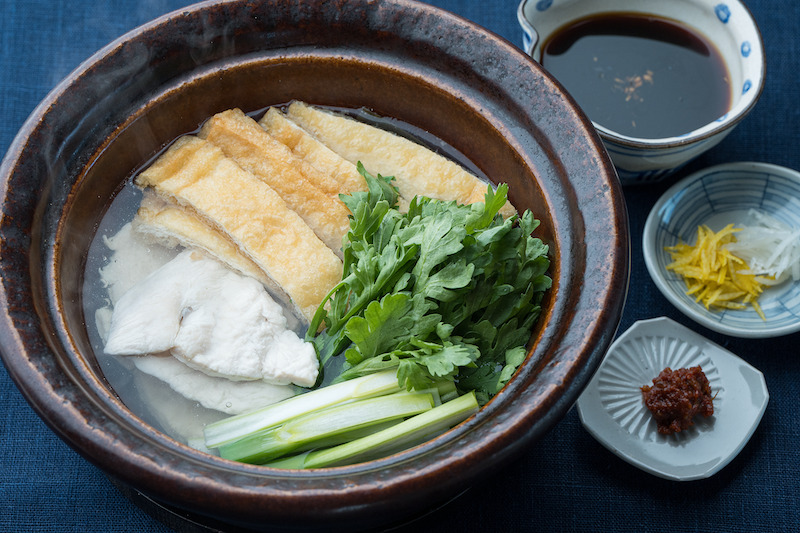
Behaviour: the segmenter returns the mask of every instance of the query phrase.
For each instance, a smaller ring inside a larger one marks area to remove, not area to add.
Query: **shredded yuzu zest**
[[[741,230],[731,223],[717,233],[704,224],[697,228],[697,238],[694,245],[682,243],[664,248],[671,254],[672,262],[665,267],[683,278],[687,287],[686,294],[694,297],[695,301],[701,303],[707,308],[745,309],[749,304],[763,320],[767,320],[757,301],[764,288],[756,275],[748,273],[749,268],[746,262],[729,251],[724,245],[736,241],[735,233]]]

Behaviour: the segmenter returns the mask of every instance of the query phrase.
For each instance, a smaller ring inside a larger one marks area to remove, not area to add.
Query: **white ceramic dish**
[[[634,2],[627,0],[522,0],[518,6],[517,17],[523,31],[523,49],[537,61],[541,60],[541,46],[556,30],[573,21],[599,13],[622,12],[635,12],[655,15],[677,21],[703,35],[719,50],[728,68],[731,80],[732,100],[731,109],[722,117],[693,131],[679,136],[657,139],[640,138],[619,134],[597,123],[595,125],[618,171],[622,184],[638,184],[659,181],[723,140],[736,124],[750,112],[758,100],[764,84],[766,62],[761,35],[756,23],[745,4],[739,0],[641,0]]]
[[[749,209],[754,208],[766,213],[794,227],[800,228],[800,173],[780,166],[751,162],[718,165],[695,173],[678,182],[665,192],[652,209],[647,219],[643,234],[643,251],[646,266],[655,284],[668,300],[687,316],[709,329],[732,336],[748,338],[765,338],[789,334],[800,330],[800,283],[789,280],[779,285],[766,289],[758,299],[767,320],[762,320],[752,308],[741,310],[708,310],[685,293],[686,285],[680,276],[665,268],[672,260],[664,248],[681,242],[694,243],[698,225],[705,224],[717,232],[729,223],[742,223]]]
[[[740,358],[685,327],[665,317],[637,322],[614,342],[593,378],[577,402],[578,413],[584,426],[600,443],[627,462],[661,478],[684,481],[707,478],[721,470],[741,451],[756,429],[765,411],[769,398],[763,374]],[[698,417],[691,428],[672,435],[657,434],[656,423],[644,404],[640,387],[652,384],[652,380],[666,367],[676,369],[700,365],[707,377],[714,394],[714,415],[708,418]]]

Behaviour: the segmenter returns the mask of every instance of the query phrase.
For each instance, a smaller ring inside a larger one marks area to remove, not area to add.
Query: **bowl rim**
[[[620,319],[628,284],[629,240],[626,209],[615,171],[589,121],[577,110],[570,107],[573,124],[582,134],[595,159],[597,179],[603,180],[602,189],[581,200],[608,208],[619,224],[612,243],[598,243],[597,247],[615,247],[614,261],[592,275],[605,280],[609,293],[582,296],[594,299],[600,297],[608,305],[605,316],[591,324],[593,328],[582,332],[588,343],[579,350],[584,365],[569,370],[563,377],[565,384],[576,384],[569,392],[555,399],[546,397],[541,405],[538,420],[531,421],[531,413],[506,413],[503,422],[515,431],[493,442],[489,449],[494,452],[505,447],[504,454],[495,453],[485,465],[477,465],[471,457],[466,464],[477,473],[484,473],[509,454],[521,452],[526,442],[548,430],[569,409],[613,338]],[[121,473],[123,482],[144,484],[147,492],[169,500],[164,485],[195,482],[179,475],[169,475],[169,483],[150,477],[147,471],[132,471],[141,466],[129,462],[137,451],[125,449],[123,457],[113,456],[108,447],[112,444],[109,436],[92,433],[90,422],[95,413],[79,413],[71,402],[80,394],[86,394],[105,417],[119,416],[124,407],[107,397],[93,398],[91,387],[69,381],[75,376],[65,376],[58,387],[48,381],[45,373],[54,369],[43,367],[27,357],[31,344],[48,353],[57,349],[64,338],[45,339],[38,336],[33,340],[19,334],[15,317],[5,309],[0,321],[0,338],[5,339],[0,352],[12,378],[29,403],[58,435],[86,458],[105,471],[113,470],[120,460],[132,469]],[[126,33],[88,58],[50,92],[33,111],[14,139],[0,167],[0,174],[6,194],[16,165],[26,149],[29,138],[36,134],[43,120],[77,81],[89,74],[111,54],[130,41],[157,30],[173,18],[197,16],[220,3],[210,0],[168,13]],[[127,431],[132,423],[142,441],[132,445],[177,455],[202,469],[207,465],[224,469],[245,483],[249,496],[260,497],[273,490],[265,486],[255,487],[254,479],[287,479],[302,480],[317,477],[319,471],[292,471],[288,474],[271,469],[226,461],[192,449],[161,434],[142,422],[138,424],[123,417],[112,421],[120,431]],[[487,46],[502,50],[515,65],[539,72],[531,60],[503,39],[467,20],[435,7],[408,0],[393,0],[382,3],[436,17],[458,28],[472,32]],[[398,465],[442,447],[435,439],[414,452],[405,452],[401,457],[333,469],[336,477],[341,478],[382,469],[389,463]],[[420,483],[414,478],[431,474],[434,468],[412,473],[406,469],[397,482],[407,488]],[[464,430],[449,439],[463,438],[465,432],[490,423],[486,416],[463,424]],[[333,503],[340,501],[336,491],[314,494]],[[241,496],[246,490],[239,487],[227,486],[225,495]],[[35,313],[42,321],[52,321],[45,310],[36,309]],[[450,459],[453,464],[465,464],[465,458],[456,454]],[[3,300],[9,300],[8,288],[0,283]],[[228,6],[244,6],[248,1],[222,2]],[[530,385],[517,379],[510,390]],[[539,73],[546,84],[554,83],[548,76]],[[385,480],[380,483],[384,489],[391,489],[391,484]],[[56,291],[51,284],[44,288],[51,292]],[[4,260],[0,257],[0,268],[5,269]],[[371,490],[377,486],[373,484],[362,489]],[[201,489],[209,488],[200,480]],[[538,427],[532,428],[534,421],[539,421]],[[5,210],[1,216],[7,221]]]
[[[741,338],[767,338],[791,334],[800,331],[800,320],[788,325],[753,329],[745,329],[728,325],[721,316],[718,321],[699,312],[696,307],[691,305],[675,291],[675,287],[667,282],[665,275],[659,267],[656,259],[655,238],[662,219],[661,212],[666,205],[689,186],[712,174],[722,172],[734,175],[738,172],[746,172],[754,179],[758,179],[758,171],[781,175],[795,182],[800,186],[800,172],[775,164],[749,161],[723,163],[699,170],[681,179],[666,190],[650,210],[643,230],[642,247],[645,264],[652,280],[664,297],[686,316],[701,325],[715,332]]]

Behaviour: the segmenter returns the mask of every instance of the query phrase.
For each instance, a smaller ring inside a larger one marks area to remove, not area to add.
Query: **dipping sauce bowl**
[[[675,0],[668,2],[653,0],[628,1],[622,0],[522,0],[518,8],[518,20],[523,29],[523,45],[526,52],[548,69],[547,61],[543,61],[543,50],[551,38],[565,28],[597,17],[618,15],[662,19],[684,28],[688,33],[697,35],[716,49],[727,71],[727,81],[731,92],[727,111],[717,118],[683,133],[674,133],[656,138],[616,131],[599,121],[577,95],[573,95],[592,121],[602,139],[624,185],[647,183],[660,181],[723,140],[754,107],[763,89],[765,73],[765,60],[762,39],[757,26],[746,6],[738,0]],[[558,79],[568,91],[577,92],[578,87],[564,79]],[[624,103],[629,96],[621,86],[620,101]],[[603,75],[602,65],[598,65],[597,76]]]

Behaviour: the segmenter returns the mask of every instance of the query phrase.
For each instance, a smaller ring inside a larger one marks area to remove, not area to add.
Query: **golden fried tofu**
[[[240,252],[237,246],[224,235],[199,218],[196,214],[175,204],[169,203],[150,190],[146,190],[137,213],[132,222],[135,230],[169,247],[173,247],[177,244],[189,248],[198,248],[245,275],[255,278],[274,291],[279,288],[255,263]]]
[[[262,118],[259,123],[269,134],[284,144],[299,156],[319,170],[331,176],[340,184],[339,193],[346,194],[366,189],[366,183],[357,170],[356,165],[345,159],[315,138],[308,132],[299,126],[278,109],[271,106]]]
[[[342,261],[315,234],[299,215],[289,207],[275,190],[251,173],[243,169],[212,143],[194,136],[184,136],[177,141],[147,169],[137,176],[136,183],[142,187],[151,187],[161,196],[194,212],[205,222],[222,233],[284,290],[304,317],[310,320],[323,299],[342,277]]]
[[[233,109],[215,115],[204,124],[198,136],[217,146],[240,166],[262,180],[275,190],[292,210],[298,213],[319,238],[341,257],[343,239],[349,228],[349,211],[337,196],[319,188],[318,184],[323,183],[325,187],[329,187],[327,176],[319,176],[320,172],[298,157],[284,144],[271,136],[251,118],[238,109]]]
[[[361,162],[369,173],[393,176],[401,195],[406,198],[421,196],[467,204],[484,201],[488,184],[472,174],[456,163],[410,140],[390,132],[350,118],[296,101],[289,106],[287,112],[288,117],[324,144],[352,163]],[[501,212],[507,217],[515,212],[514,207],[507,203]]]

